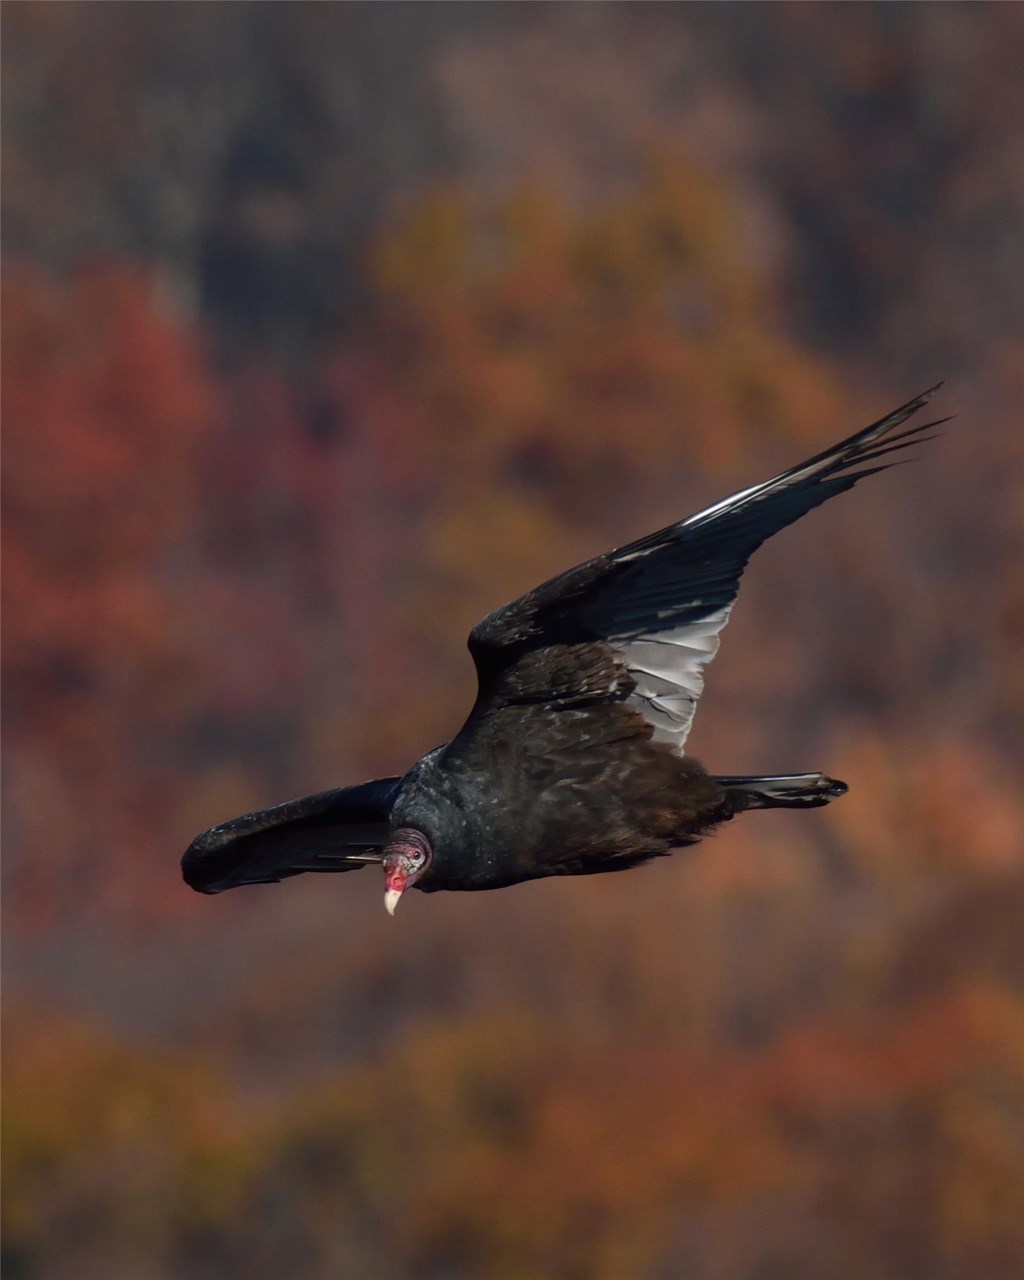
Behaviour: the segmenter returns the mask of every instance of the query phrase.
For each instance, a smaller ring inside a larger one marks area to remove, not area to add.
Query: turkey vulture
[[[935,386],[869,427],[767,482],[747,488],[674,525],[569,570],[484,618],[468,638],[478,677],[478,695],[466,723],[450,742],[424,756],[403,775],[305,797],[212,827],[196,838],[183,857],[184,879],[205,894],[313,871],[341,872],[380,862],[385,872],[385,906],[392,915],[402,893],[412,885],[424,891],[492,889],[553,875],[581,875],[623,870],[692,843],[718,824],[747,809],[820,807],[846,792],[846,784],[818,773],[736,777],[711,775],[683,750],[703,685],[703,668],[715,655],[748,558],[767,538],[858,481],[893,464],[879,460],[927,437],[922,434],[947,419],[895,430],[925,405]]]

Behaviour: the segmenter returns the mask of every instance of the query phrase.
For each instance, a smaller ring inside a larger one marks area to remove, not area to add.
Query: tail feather
[[[753,809],[780,808],[806,808],[823,806],[847,792],[848,784],[819,773],[806,773],[793,775],[751,776],[718,776],[714,780],[726,790],[725,806],[731,814]]]

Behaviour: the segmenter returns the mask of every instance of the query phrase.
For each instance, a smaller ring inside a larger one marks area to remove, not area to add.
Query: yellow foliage
[[[167,1252],[186,1223],[193,1229],[229,1218],[240,1203],[252,1156],[241,1144],[240,1106],[212,1071],[188,1057],[157,1050],[131,1050],[87,1024],[60,1016],[24,997],[7,1003],[4,1018],[5,1063],[4,1210],[8,1248],[44,1252],[49,1233],[72,1229],[81,1240],[112,1237],[141,1257]]]

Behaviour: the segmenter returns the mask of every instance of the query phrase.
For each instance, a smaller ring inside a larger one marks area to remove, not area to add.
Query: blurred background
[[[1024,575],[1024,287],[1024,10],[1003,4],[8,3],[4,5],[5,810],[6,1276],[93,1280],[265,1277],[479,1280],[1000,1280],[1024,1274]],[[398,771],[459,728],[475,688],[464,637],[475,619],[550,574],[759,480],[855,429],[942,377],[938,411],[960,415],[939,444],[781,535],[757,557],[710,679],[689,746],[720,773],[824,769],[850,782],[849,796],[820,815],[752,814],[686,855],[622,876],[410,900],[388,921],[379,876],[307,877],[208,900],[179,882],[179,853],[205,825],[306,792]]]

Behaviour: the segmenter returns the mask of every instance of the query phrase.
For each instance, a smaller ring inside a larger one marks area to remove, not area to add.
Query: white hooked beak
[[[390,888],[385,891],[384,900],[385,908],[389,915],[393,917],[402,894],[403,890],[395,888]]]

